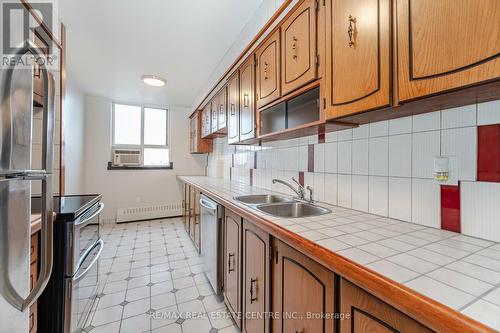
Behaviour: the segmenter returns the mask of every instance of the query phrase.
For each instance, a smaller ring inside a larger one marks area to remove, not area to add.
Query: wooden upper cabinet
[[[272,310],[280,314],[279,318],[272,320],[272,332],[301,332],[334,333],[334,318],[321,317],[307,318],[307,313],[322,314],[329,314],[334,313],[334,273],[282,242],[274,239],[273,249],[275,253],[272,264],[272,303]],[[296,318],[286,315],[288,314],[296,314]]]
[[[219,93],[218,96],[218,115],[217,130],[220,131],[226,128],[227,112],[227,92],[226,87],[223,87]]]
[[[213,133],[217,132],[218,128],[218,116],[219,100],[219,96],[217,95],[215,96],[214,96],[210,103],[211,107],[211,133]]]
[[[227,91],[227,105],[228,113],[227,111],[228,142],[229,144],[239,142],[239,117],[240,113],[239,84],[239,72],[238,71],[228,80]]]
[[[281,81],[280,74],[280,30],[278,29],[265,41],[263,43],[256,52],[256,98],[257,108],[260,108],[277,99],[281,96],[281,92],[280,85]]]
[[[348,313],[351,315],[340,321],[340,331],[343,333],[363,333],[368,332],[392,333],[396,332],[427,333],[433,332],[419,323],[383,302],[377,298],[344,279],[341,279],[341,313]]]
[[[327,5],[325,86],[327,102],[327,118],[331,119],[359,112],[382,107],[390,105],[391,101],[391,65],[390,60],[391,22],[390,11],[391,5],[389,0],[360,0],[356,1],[344,0],[328,0]]]
[[[213,145],[211,139],[203,139],[202,137],[203,117],[202,111],[199,110],[195,112],[190,116],[190,152],[195,154],[202,153],[211,153]]]
[[[202,120],[201,131],[202,137],[205,137],[211,134],[211,103],[209,102],[204,108],[202,112]]]
[[[482,82],[500,77],[500,1],[496,0],[421,0],[417,1],[403,0],[396,0],[396,11],[398,95],[400,101],[410,100]]]
[[[243,313],[247,313],[262,314],[269,311],[269,250],[270,246],[268,234],[257,227],[253,224],[245,220],[243,222],[243,277],[242,281],[243,285]],[[269,326],[268,319],[263,316],[244,316],[243,328],[242,332],[247,333],[269,333]]]
[[[317,2],[314,0],[304,0],[288,18],[283,23],[281,27],[281,49],[282,73],[281,77],[282,83],[281,88],[284,95],[317,78],[317,63],[316,40],[316,6]]]
[[[225,245],[224,248],[224,288],[223,293],[226,304],[238,327],[241,328],[241,317],[238,316],[241,311],[241,279],[242,275],[241,266],[241,246],[242,220],[240,216],[227,209],[225,211],[224,238]]]
[[[239,72],[240,78],[240,129],[239,133],[241,142],[255,137],[255,75],[254,58],[252,54],[240,68]]]

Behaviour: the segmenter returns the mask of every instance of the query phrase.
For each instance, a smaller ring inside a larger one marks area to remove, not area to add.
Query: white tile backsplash
[[[388,143],[388,136],[384,137],[370,138],[369,141],[369,175],[380,176],[388,176],[388,156],[389,152]]]
[[[369,148],[368,139],[361,139],[359,140],[353,140],[352,145],[352,174],[357,175],[368,175],[368,156]]]
[[[443,110],[441,114],[441,129],[456,128],[460,127],[475,126],[476,124],[476,107],[478,107],[475,104],[466,106]]]
[[[412,182],[411,178],[401,178],[389,177],[388,181],[389,183],[388,203],[389,209],[388,216],[392,218],[399,219],[404,221],[411,222],[412,202]]]
[[[388,177],[369,176],[369,211],[370,213],[382,216],[388,216]]]
[[[436,156],[440,156],[440,131],[427,131],[429,132],[413,133],[412,156],[412,177],[421,178],[433,178],[434,164],[434,159]]]
[[[500,240],[500,183],[478,182],[463,182],[461,185],[461,215],[462,233],[466,235],[492,240]]]
[[[500,123],[500,99],[495,101],[481,103],[477,105],[477,121],[478,125],[485,125],[496,124]]]
[[[435,111],[437,112],[426,113],[413,116],[412,128],[413,132],[418,132],[435,130],[439,130],[441,121],[440,116],[441,118],[441,111]]]
[[[285,187],[271,184],[271,178],[288,179],[293,176],[299,178],[299,171],[304,173],[305,184],[313,187],[316,200],[392,218],[437,228],[441,228],[441,211],[440,184],[461,186],[462,204],[462,229],[464,234],[500,241],[500,212],[497,208],[500,201],[500,192],[494,183],[475,183],[477,170],[477,126],[500,123],[500,101],[495,101],[362,125],[354,128],[325,134],[325,143],[318,143],[318,134],[295,139],[262,143],[262,147],[255,145],[228,146],[224,138],[214,139],[214,152],[209,155],[207,173],[211,176],[229,178],[231,167],[233,180],[249,183],[249,168],[253,168],[254,151],[257,151],[257,168],[254,172],[253,185],[281,192],[294,194]],[[444,183],[438,183],[433,180],[435,156],[447,156],[450,161],[450,180]],[[308,172],[309,145],[314,145],[314,172]],[[41,126],[34,121],[33,131],[40,136]],[[427,240],[415,237],[410,240],[428,241],[435,236],[426,234]],[[233,152],[235,156],[235,167],[231,166]],[[39,156],[38,152],[34,150],[33,157]]]
[[[402,135],[389,136],[389,176],[406,177],[411,177],[412,159],[412,138],[411,134],[402,134]]]
[[[338,143],[338,156],[341,158],[338,158],[338,173],[343,174],[351,174],[352,170],[352,141],[342,141]]]
[[[368,200],[369,202],[368,193],[368,176],[352,175],[352,209],[363,211],[368,211]]]
[[[343,207],[350,208],[351,208],[351,196],[352,190],[351,175],[345,175],[339,174],[338,177],[338,205]]]
[[[440,228],[440,186],[432,180],[422,179],[414,179],[412,181],[412,222],[418,224],[436,228]]]

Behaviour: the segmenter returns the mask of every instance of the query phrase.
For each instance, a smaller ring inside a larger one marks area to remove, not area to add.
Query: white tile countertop
[[[332,213],[314,217],[298,218],[280,218],[268,215],[235,200],[234,197],[240,195],[274,193],[268,190],[224,179],[200,176],[180,176],[179,179],[206,189],[238,207],[249,210],[254,214],[297,234],[331,251],[384,276],[453,309],[458,311],[496,330],[500,330],[500,244],[451,232],[321,203],[317,204],[330,209]]]

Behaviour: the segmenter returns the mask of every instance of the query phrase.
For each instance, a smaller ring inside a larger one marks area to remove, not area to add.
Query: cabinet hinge
[[[319,63],[320,59],[318,54],[316,54],[315,58],[315,62],[317,69],[319,67]]]
[[[323,97],[323,109],[326,109],[326,99],[327,98]]]
[[[322,3],[323,6],[327,5],[325,3],[325,1],[327,0],[323,0]]]
[[[315,3],[315,10],[318,11],[319,9],[319,1],[321,0],[316,0]]]

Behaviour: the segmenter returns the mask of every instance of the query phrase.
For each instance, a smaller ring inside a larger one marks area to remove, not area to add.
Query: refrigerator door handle
[[[14,307],[22,311],[30,307],[38,298],[45,288],[49,280],[52,269],[53,261],[53,206],[52,175],[49,174],[44,177],[37,178],[42,180],[42,203],[41,226],[41,260],[39,277],[32,289],[26,298],[22,297],[13,286],[8,273],[8,269],[4,270],[5,274],[0,275],[0,291],[6,300]],[[44,93],[44,106],[43,110],[45,121],[43,126],[42,155],[42,166],[48,173],[52,172],[53,158],[53,141],[54,137],[53,133],[54,111],[54,82],[53,77],[42,62],[40,65],[45,90]],[[18,51],[17,55],[23,55],[29,52],[38,57],[44,57],[32,41],[26,41],[26,45]],[[6,83],[5,88],[8,96],[11,89],[13,68],[6,68]],[[7,106],[6,110],[10,110],[10,99],[6,98],[4,102]],[[1,264],[5,267],[9,266],[8,260]],[[11,157],[2,155],[2,159]]]

